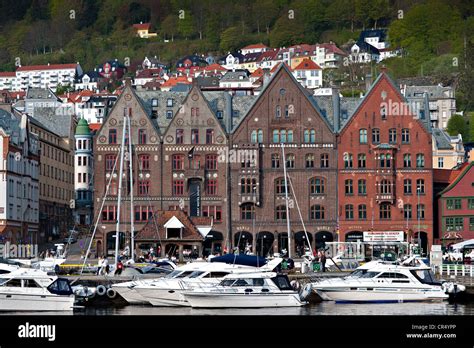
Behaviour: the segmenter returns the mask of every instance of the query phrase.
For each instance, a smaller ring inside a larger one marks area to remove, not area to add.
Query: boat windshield
[[[205,273],[206,272],[200,271],[195,271],[191,273],[188,277],[189,278],[197,278],[201,276],[201,275]]]
[[[413,270],[409,271],[422,283],[427,284],[441,284],[436,279],[434,275],[431,270],[427,269],[424,269],[420,270]]]
[[[349,275],[345,278],[373,278],[379,274],[381,272],[371,272],[365,269],[358,269],[354,271]]]
[[[176,271],[173,271],[165,276],[165,278],[174,278],[178,276],[178,275],[182,273],[182,271],[178,270],[174,270]]]
[[[192,271],[186,271],[177,276],[174,278],[183,278],[188,276],[194,272]]]
[[[277,286],[280,290],[293,290],[293,289],[289,281],[287,276],[283,275],[279,275],[271,279]]]

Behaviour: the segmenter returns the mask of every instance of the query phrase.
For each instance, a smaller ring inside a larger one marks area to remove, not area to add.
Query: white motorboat
[[[193,308],[237,308],[294,307],[303,306],[307,304],[306,298],[311,294],[311,284],[307,284],[301,291],[296,291],[291,285],[286,275],[278,274],[274,272],[256,272],[250,273],[231,274],[225,277],[217,286],[209,287],[198,287],[183,292],[184,297]]]
[[[162,278],[150,283],[136,286],[135,289],[141,296],[154,306],[191,306],[184,297],[183,292],[191,289],[197,286],[201,288],[214,286],[220,283],[223,278],[229,274],[240,273],[259,272],[272,271],[280,263],[282,259],[275,259],[260,267],[249,266],[237,264],[229,264],[217,262],[207,263],[201,263],[189,274],[183,274],[173,278]]]
[[[23,269],[21,268],[17,270],[6,274],[0,274],[0,311],[68,311],[73,309],[75,299],[70,286],[68,280],[51,276],[40,270]]]
[[[420,301],[438,301],[447,299],[449,297],[446,293],[442,283],[436,280],[430,268],[418,259],[412,258],[401,264],[388,263],[377,261],[372,261],[358,268],[348,276],[340,278],[327,279],[312,283],[314,291],[320,296],[322,300],[327,300],[339,302],[397,302]]]
[[[144,286],[158,281],[179,278],[183,278],[188,276],[198,269],[209,263],[205,262],[193,262],[195,263],[190,263],[177,268],[170,273],[165,276],[161,278],[144,279],[140,279],[119,283],[112,285],[112,288],[130,304],[149,304],[149,302],[135,289],[140,286]]]

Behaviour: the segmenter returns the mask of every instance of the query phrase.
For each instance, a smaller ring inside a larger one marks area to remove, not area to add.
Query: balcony
[[[260,200],[260,195],[257,193],[253,193],[255,194],[239,194],[239,199],[238,203],[240,204],[249,203],[259,204]]]
[[[395,195],[391,193],[387,193],[389,194],[376,194],[376,202],[378,203],[382,203],[387,202],[393,204],[395,200]]]

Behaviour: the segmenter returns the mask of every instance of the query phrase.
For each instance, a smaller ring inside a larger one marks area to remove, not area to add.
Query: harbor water
[[[163,307],[141,306],[127,306],[120,308],[90,308],[77,309],[68,315],[84,316],[91,315],[180,315],[192,316],[193,315],[279,315],[283,316],[302,315],[318,316],[319,315],[385,315],[389,316],[408,315],[438,315],[442,316],[451,315],[474,315],[474,303],[460,304],[453,304],[446,302],[406,303],[357,304],[342,304],[331,302],[321,302],[302,307],[278,308],[238,309],[195,309],[188,307]],[[67,315],[69,313],[47,312],[19,312],[1,313],[0,311],[0,315],[10,315],[14,314],[19,315]]]

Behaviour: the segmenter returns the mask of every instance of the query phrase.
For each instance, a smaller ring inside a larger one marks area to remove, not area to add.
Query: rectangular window
[[[149,170],[150,168],[150,156],[148,155],[140,155],[139,157],[139,161],[140,169],[143,170]]]
[[[151,181],[145,180],[141,180],[143,181],[139,181],[138,194],[142,196],[146,196],[149,194],[150,182]]]
[[[470,217],[469,220],[469,230],[472,231],[474,230],[474,217]]]
[[[168,98],[167,101],[167,107],[173,107],[173,100],[172,98]]]
[[[205,217],[212,217],[214,222],[222,222],[222,210],[221,206],[203,206],[202,209],[202,215]]]
[[[147,142],[147,136],[146,129],[139,129],[138,136],[138,143],[141,144],[146,144]]]
[[[167,110],[166,113],[166,118],[168,119],[172,119],[173,117],[173,111],[171,110]]]
[[[172,187],[172,192],[174,196],[183,196],[184,194],[184,180],[173,180]]]
[[[214,142],[214,130],[212,129],[207,129],[206,132],[206,144],[213,144]]]
[[[117,130],[115,129],[110,129],[109,132],[109,144],[117,144]],[[79,147],[81,150],[82,146],[81,141],[79,141],[80,147]]]
[[[444,166],[444,159],[443,157],[439,157],[438,160],[438,168],[443,168]]]
[[[408,144],[410,141],[410,136],[409,129],[402,129],[402,143],[404,144]]]
[[[468,201],[468,208],[470,209],[474,209],[474,198],[469,198]]]
[[[217,170],[217,165],[218,155],[206,155],[206,169],[209,170]]]
[[[172,158],[172,169],[175,170],[184,170],[184,155],[173,155]]]
[[[176,129],[176,144],[183,144],[184,142],[184,130],[182,129]]]
[[[217,195],[217,192],[218,184],[216,179],[208,179],[206,182],[206,194],[212,196]]]
[[[390,129],[389,132],[389,143],[393,143],[392,144],[396,143],[397,139],[396,140],[397,136],[396,129]]]
[[[191,144],[199,144],[199,130],[197,129],[192,129],[191,132]]]
[[[116,160],[116,155],[106,155],[105,158],[105,170],[108,171],[112,171],[114,167]]]
[[[450,210],[457,210],[461,209],[461,199],[447,199],[447,209]]]

